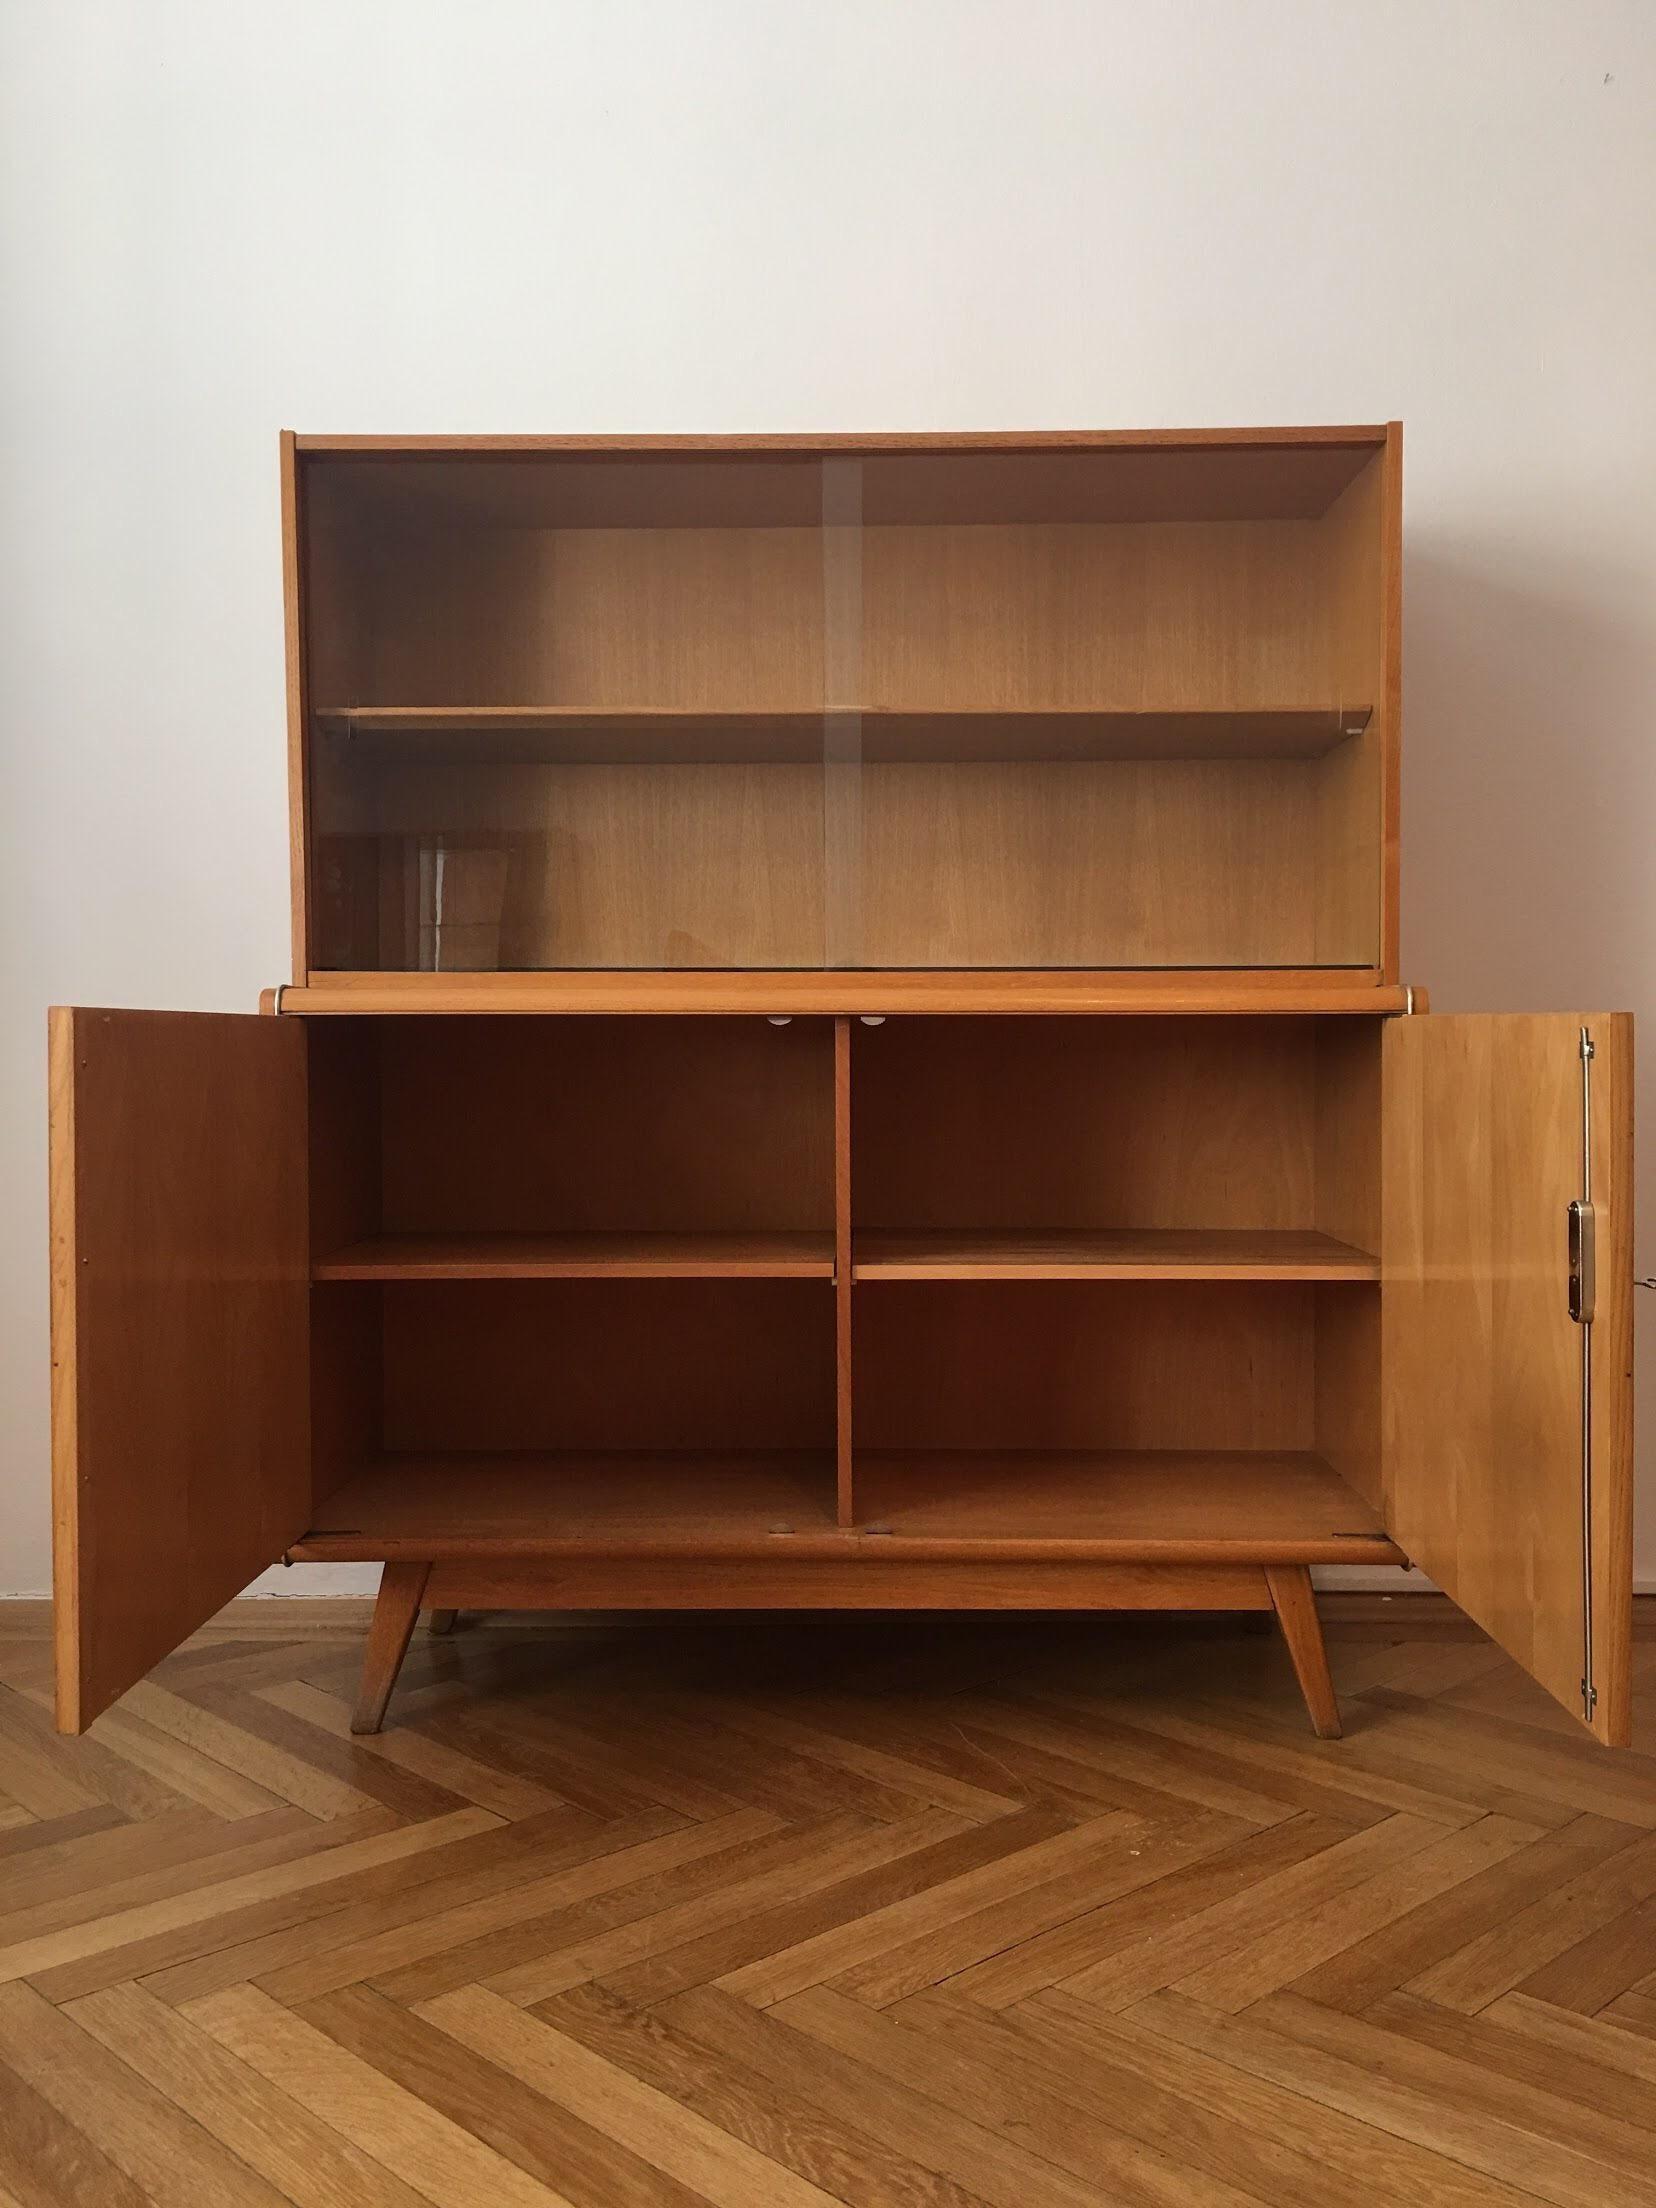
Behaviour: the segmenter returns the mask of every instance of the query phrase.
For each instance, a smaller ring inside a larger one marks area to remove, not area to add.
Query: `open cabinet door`
[[[58,1727],[77,1732],[270,1564],[304,1529],[310,1505],[305,1041],[300,1022],[264,1017],[54,1008],[50,1015],[54,1574]]]
[[[1495,1641],[1607,1744],[1627,1743],[1631,1625],[1632,1021],[1627,1015],[1417,1015],[1387,1022],[1383,1045],[1382,1385],[1385,1518],[1395,1540]]]

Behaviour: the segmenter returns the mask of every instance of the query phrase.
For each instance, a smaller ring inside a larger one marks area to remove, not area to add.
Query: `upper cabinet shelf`
[[[1339,429],[858,442],[354,446],[321,440],[289,448],[293,786],[299,797],[298,979],[342,973],[1317,970],[1394,980],[1400,452],[1394,430]]]
[[[408,747],[478,765],[821,761],[899,762],[1316,759],[1367,728],[1373,709],[1366,704],[1281,709],[1107,710],[1073,707],[1017,711],[874,706],[810,712],[566,706],[364,706],[320,708],[315,718],[323,734],[373,755]]]

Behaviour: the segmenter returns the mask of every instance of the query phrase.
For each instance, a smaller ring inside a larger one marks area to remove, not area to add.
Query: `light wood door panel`
[[[241,1016],[54,1008],[50,1017],[54,1531],[58,1725],[79,1732],[303,1533],[309,1514],[305,1023]]]
[[[1383,1045],[1382,1365],[1384,1518],[1393,1538],[1519,1663],[1606,1743],[1627,1741],[1631,1584],[1632,1021],[1625,1014],[1415,1016],[1388,1023]],[[1589,1121],[1597,1242],[1597,1307],[1591,1327],[1569,1317],[1568,1206],[1587,1193],[1583,1135]],[[1589,1605],[1583,1567],[1584,1503],[1590,1523],[1593,1708],[1584,1710]],[[1590,1434],[1591,1490],[1584,1484],[1584,1421]],[[1594,1050],[1584,1067],[1583,1032]]]

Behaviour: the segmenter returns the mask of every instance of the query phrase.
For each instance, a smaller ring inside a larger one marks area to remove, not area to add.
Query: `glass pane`
[[[811,460],[539,457],[342,465],[323,473],[309,513],[312,929],[321,967],[441,971],[577,968],[813,968],[827,962],[824,728],[825,583],[821,464]]]
[[[861,701],[858,854],[842,863],[860,914],[851,962],[872,967],[1292,967],[1372,963],[1377,948],[1381,748],[1369,718],[1379,674],[1379,479],[1356,481],[1362,451],[1291,467],[1277,451],[1101,451],[1061,454],[970,453],[871,457],[862,469],[857,669]]]
[[[1384,751],[1379,463],[1371,448],[1254,446],[1030,453],[969,451],[826,458],[515,455],[327,460],[306,477],[312,963],[342,969],[1366,967],[1377,960]]]

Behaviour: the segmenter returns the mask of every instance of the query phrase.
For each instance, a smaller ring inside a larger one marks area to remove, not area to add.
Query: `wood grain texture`
[[[1373,1147],[1379,1070],[1367,1092],[1355,1078],[1336,1094],[1319,1076],[1319,1054],[1340,1046],[1317,1019],[1262,1016],[1244,1023],[1166,1016],[1091,1020],[935,1018],[897,1020],[855,1034],[857,1225],[861,1235],[988,1230],[1009,1234],[1087,1230],[1324,1232],[1373,1252],[1379,1219],[1336,1217],[1319,1184],[1320,1146],[1361,1156]]]
[[[1338,1706],[1330,1676],[1309,1570],[1302,1567],[1268,1567],[1265,1575],[1272,1603],[1318,1738],[1340,1738],[1341,1732]]]
[[[856,1377],[860,1450],[1310,1450],[1315,1437],[1316,1284],[1301,1280],[952,1280],[859,1283]]]
[[[54,1506],[59,1725],[77,1732],[279,1556],[309,1516],[305,1049],[301,1030],[262,1017],[55,1009],[51,1016]]]
[[[1084,1230],[1041,1234],[945,1232],[864,1235],[856,1246],[854,1268],[857,1278],[901,1280],[993,1279],[1378,1280],[1379,1258],[1316,1231],[1220,1229],[1196,1230]]]
[[[1582,1030],[1592,1034],[1593,1195],[1600,1212],[1599,1264],[1605,1331],[1592,1327],[1594,1670],[1604,1681],[1590,1727],[1604,1741],[1626,1741],[1631,1592],[1630,1319],[1631,1021],[1624,1015],[1432,1015],[1400,1022],[1385,1035],[1383,1360],[1387,1522],[1408,1553],[1566,1707],[1581,1714],[1584,1669],[1582,1332],[1568,1317],[1567,1206],[1583,1193]]]
[[[294,1552],[314,1559],[592,1557],[677,1561],[689,1578],[704,1565],[714,1594],[719,1560],[813,1558],[825,1564],[949,1555],[986,1563],[1004,1557],[1192,1561],[1388,1561],[1395,1555],[1372,1512],[1314,1455],[1239,1451],[862,1451],[856,1462],[857,1526],[836,1524],[832,1450],[817,1453],[607,1452],[557,1455],[394,1455],[362,1469],[328,1498]]]
[[[353,1734],[377,1733],[416,1622],[430,1571],[429,1564],[414,1562],[388,1562],[385,1566],[364,1653],[362,1684],[350,1722]]]
[[[1258,1016],[1311,1013],[1339,1016],[1398,1015],[1409,1010],[1408,990],[1381,984],[1378,970],[1333,976],[1316,968],[1264,971],[1240,969],[1105,974],[1035,970],[953,973],[898,971],[473,974],[449,976],[312,970],[304,985],[282,989],[277,1010],[301,1016],[537,1013],[802,1016],[985,1013],[998,1015],[1132,1013]]]
[[[334,1110],[323,1147],[350,1144],[362,1193],[356,1234],[831,1233],[834,1216],[832,1029],[826,1020],[797,1020],[778,1028],[763,1020],[507,1019],[476,1027],[448,1020],[370,1023],[363,1043],[372,1060]]]
[[[733,1233],[608,1232],[421,1235],[391,1234],[347,1245],[315,1260],[312,1277],[321,1280],[390,1280],[832,1278],[835,1261],[831,1234],[793,1231]]]
[[[1633,1668],[1633,1754],[1605,1760],[1503,1654],[1435,1598],[1322,1599],[1347,1739],[1310,1740],[1280,1640],[1223,1620],[744,1618],[543,1625],[499,1615],[416,1647],[384,1735],[349,1741],[357,1650],[326,1602],[241,1602],[159,1670],[156,1693],[211,1726],[225,1761],[269,1771],[266,1718],[286,1719],[311,1809],[195,1811],[123,1759],[136,1731],[55,1744],[57,1798],[39,1793],[47,1617],[14,1605],[0,1649],[0,1795],[39,1803],[32,1844],[6,1855],[0,1957],[0,2196],[40,2208],[193,2208],[201,2200],[332,2208],[561,2200],[592,2208],[841,2200],[866,2208],[1096,2208],[1101,2195],[1168,2208],[1358,2208],[1405,2197],[1465,2208],[1597,2208],[1654,2197],[1649,1912],[1656,1709],[1646,1641]],[[362,1817],[325,1808],[344,1771],[424,1773],[428,1792]]]

